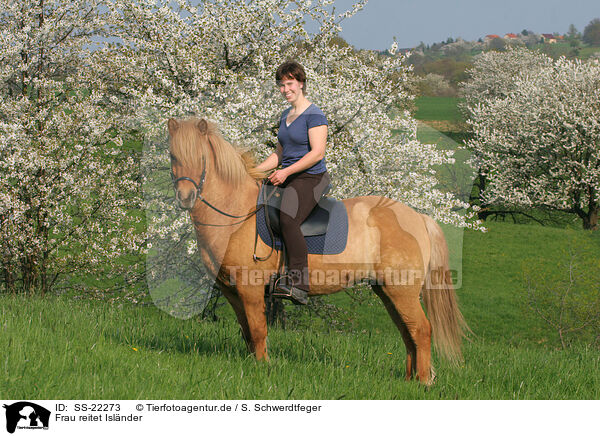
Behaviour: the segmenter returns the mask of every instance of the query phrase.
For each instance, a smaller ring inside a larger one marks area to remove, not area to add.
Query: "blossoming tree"
[[[488,181],[481,195],[486,203],[509,205],[530,208],[541,207],[575,214],[582,219],[584,229],[597,229],[600,192],[600,64],[597,60],[586,62],[562,58],[554,61],[539,53],[528,53],[525,49],[502,53],[487,54],[479,59],[472,73],[472,81],[465,86],[468,117],[475,137],[467,144],[474,154],[476,163]]]
[[[145,236],[134,228],[141,219],[130,212],[139,204],[139,184],[136,180],[138,166],[134,157],[123,145],[119,101],[106,93],[102,79],[103,52],[93,52],[94,40],[102,36],[107,24],[97,1],[71,0],[10,1],[2,0],[0,4],[0,233],[0,286],[9,291],[42,292],[75,286],[77,277],[94,275],[108,281],[125,273],[121,256],[138,250]]]
[[[116,60],[129,59],[122,82],[132,78],[128,91],[135,98],[140,112],[155,112],[165,120],[172,116],[201,115],[216,121],[231,142],[253,150],[261,157],[270,153],[274,145],[274,129],[285,104],[274,85],[274,72],[278,64],[289,58],[296,58],[307,68],[309,97],[325,111],[331,123],[327,159],[336,182],[336,194],[345,196],[374,193],[391,195],[445,222],[464,225],[465,219],[451,210],[458,206],[464,206],[434,188],[436,181],[431,166],[450,161],[452,157],[416,140],[416,123],[407,112],[395,109],[410,99],[405,87],[409,70],[392,46],[393,56],[383,56],[367,51],[357,52],[334,42],[340,28],[339,22],[363,7],[364,2],[359,2],[352,11],[334,15],[328,8],[332,1],[299,1],[265,0],[254,2],[216,0],[203,2],[197,8],[181,2],[179,10],[174,10],[167,1],[144,0],[135,3],[115,1],[112,6],[114,15],[121,17],[122,45]],[[305,16],[320,24],[320,31],[313,35],[304,28]],[[145,128],[165,132],[165,126],[152,118]]]

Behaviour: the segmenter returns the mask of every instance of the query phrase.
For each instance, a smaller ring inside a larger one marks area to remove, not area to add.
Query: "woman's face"
[[[289,78],[283,78],[279,83],[280,91],[286,100],[290,103],[295,102],[302,94],[302,90],[303,84],[296,79],[287,77]]]

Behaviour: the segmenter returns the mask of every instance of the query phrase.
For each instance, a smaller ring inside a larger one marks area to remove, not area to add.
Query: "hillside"
[[[413,66],[415,74],[418,78],[417,87],[419,95],[442,97],[456,97],[459,93],[460,83],[468,79],[468,70],[472,67],[474,57],[485,51],[494,50],[504,51],[510,47],[526,47],[531,50],[539,51],[554,59],[564,56],[568,58],[586,60],[592,57],[600,57],[600,46],[585,44],[580,39],[563,36],[550,43],[540,35],[518,35],[518,38],[504,38],[493,35],[497,38],[478,41],[465,41],[459,38],[455,42],[451,37],[447,41],[428,46],[422,45],[412,50],[407,62]]]

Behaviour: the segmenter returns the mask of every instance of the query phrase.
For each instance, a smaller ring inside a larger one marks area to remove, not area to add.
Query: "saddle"
[[[300,227],[306,241],[309,253],[316,254],[337,254],[343,251],[346,245],[348,228],[348,217],[346,207],[342,201],[326,196],[332,185],[328,185],[317,205]],[[282,196],[282,188],[269,184],[263,184],[259,193],[257,206],[265,205],[257,214],[257,227],[258,233],[266,244],[277,249],[282,248],[281,234],[279,218]],[[275,237],[271,241],[271,234]]]

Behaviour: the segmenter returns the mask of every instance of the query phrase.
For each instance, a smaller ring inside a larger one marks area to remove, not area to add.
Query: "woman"
[[[306,75],[302,66],[296,62],[290,61],[279,66],[276,73],[276,81],[283,96],[291,105],[280,117],[277,149],[256,168],[265,172],[276,168],[281,164],[282,168],[275,171],[268,177],[271,183],[284,188],[280,213],[280,225],[282,236],[288,255],[288,265],[287,280],[280,280],[274,296],[290,299],[299,305],[308,303],[309,279],[307,258],[308,254],[306,243],[300,229],[300,225],[309,215],[321,197],[330,180],[327,172],[324,158],[328,128],[328,122],[323,112],[306,98]]]

